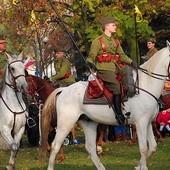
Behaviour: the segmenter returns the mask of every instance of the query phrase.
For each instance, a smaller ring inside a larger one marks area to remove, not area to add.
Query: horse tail
[[[52,125],[54,125],[54,118],[56,123],[57,121],[57,116],[56,107],[57,95],[61,90],[56,89],[56,90],[51,93],[47,99],[43,107],[41,117],[41,136],[40,153],[39,157],[40,162],[44,161],[44,160],[46,156],[47,149],[49,145],[48,144],[48,136],[50,132],[51,128],[52,130]]]

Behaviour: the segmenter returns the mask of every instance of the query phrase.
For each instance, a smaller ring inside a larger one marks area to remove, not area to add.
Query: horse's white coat
[[[77,121],[82,127],[85,133],[86,142],[85,146],[95,165],[98,170],[105,170],[105,168],[99,159],[96,153],[96,131],[97,123],[94,122],[113,125],[117,124],[114,113],[111,108],[106,105],[83,105],[83,99],[85,90],[87,86],[87,82],[78,82],[65,88],[62,92],[58,97],[56,102],[57,116],[57,133],[55,138],[52,144],[52,149],[49,160],[48,170],[53,170],[54,168],[55,157],[59,150],[66,136]],[[141,90],[140,89],[140,93],[129,99],[125,104],[124,109],[131,112],[131,117],[129,120],[129,124],[135,124],[136,126],[139,144],[139,148],[141,155],[138,167],[135,168],[138,170],[148,170],[147,163],[147,159],[152,153],[156,151],[156,147],[157,145],[154,137],[152,128],[151,123],[157,115],[158,111],[158,104],[156,100],[149,94]],[[170,45],[167,41],[167,47],[159,51],[148,61],[140,67],[145,69],[150,73],[154,73],[168,76],[169,72],[168,67],[170,60]],[[153,77],[144,73],[140,70],[138,70],[139,76],[139,87],[147,91],[153,95],[158,99],[160,97],[166,78],[165,76],[160,76],[156,75],[154,76],[160,79],[153,78]],[[93,121],[82,119],[78,120],[82,114],[84,114]],[[136,73],[134,70],[134,79],[136,79]]]
[[[25,129],[26,120],[26,116],[27,112],[22,113],[26,108],[25,104],[22,98],[22,93],[20,90],[24,89],[25,91],[27,87],[27,83],[25,78],[24,65],[21,61],[22,59],[22,54],[21,54],[17,57],[18,56],[13,56],[13,57],[7,54],[7,61],[5,75],[2,93],[2,98],[0,98],[0,131],[2,135],[8,143],[10,147],[11,151],[11,156],[8,164],[6,167],[7,170],[11,170],[15,169],[16,156],[20,143],[20,141]],[[14,135],[15,136],[10,135],[13,128],[14,125]],[[11,112],[16,112],[16,114],[15,125],[14,122],[14,113]],[[12,88],[15,82],[16,86],[16,90]],[[10,68],[12,73],[11,75],[10,71]],[[13,77],[14,75],[15,79],[14,81]],[[17,114],[20,112],[22,114]]]

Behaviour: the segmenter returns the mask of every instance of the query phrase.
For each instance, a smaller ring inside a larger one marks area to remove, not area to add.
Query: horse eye
[[[13,73],[15,69],[12,67],[10,69]]]

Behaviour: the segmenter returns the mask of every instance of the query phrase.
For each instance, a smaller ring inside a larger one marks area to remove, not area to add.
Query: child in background
[[[157,122],[160,127],[160,132],[165,131],[166,131],[170,132],[170,109],[166,109],[168,110],[164,110],[158,113],[157,120]]]

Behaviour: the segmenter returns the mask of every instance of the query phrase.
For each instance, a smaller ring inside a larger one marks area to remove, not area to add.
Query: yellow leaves
[[[12,0],[12,4],[15,5],[17,5],[17,0]]]
[[[36,17],[34,10],[32,10],[31,13],[31,19],[30,19],[32,23],[37,24]]]

